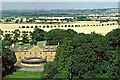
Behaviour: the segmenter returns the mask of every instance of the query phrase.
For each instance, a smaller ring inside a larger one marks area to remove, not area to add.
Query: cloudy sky
[[[98,9],[105,8],[118,8],[118,0],[95,0],[97,1],[93,0],[89,0],[89,3],[88,0],[80,0],[82,1],[76,0],[66,0],[62,1],[64,0],[59,0],[59,2],[58,2],[54,0],[2,0],[2,8],[3,10],[18,9],[89,9],[98,8],[96,9],[100,8]]]

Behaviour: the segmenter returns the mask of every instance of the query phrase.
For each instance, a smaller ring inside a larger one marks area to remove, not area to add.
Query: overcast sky
[[[0,0],[3,2],[119,2],[120,0]]]
[[[51,1],[54,1],[54,2],[44,2],[46,1],[42,2],[39,2],[44,0],[40,0],[37,2],[35,2],[35,0],[34,1],[33,3],[32,0],[28,0],[30,1],[32,2],[14,2],[14,0],[9,0],[9,2],[6,1],[8,0],[3,0],[2,4],[2,8],[3,10],[18,9],[34,9],[32,10],[37,9],[91,9],[95,8],[93,9],[98,8],[96,9],[100,8],[98,9],[105,8],[118,8],[118,4],[117,0],[114,0],[115,1],[117,2],[112,2],[113,0],[109,0],[109,2],[93,2],[93,0],[90,1],[92,2],[85,2],[82,0],[83,1],[83,2],[77,2],[73,1],[75,2],[68,2],[68,0],[65,1],[67,2],[55,2],[56,1],[52,0]],[[24,0],[26,1],[28,1],[26,0]],[[72,1],[74,0],[70,0]],[[104,0],[106,1],[108,0]],[[48,0],[49,1],[50,1],[50,0]],[[10,2],[11,1],[13,2]]]

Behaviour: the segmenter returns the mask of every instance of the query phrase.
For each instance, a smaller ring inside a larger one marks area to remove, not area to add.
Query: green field
[[[41,72],[36,72],[24,71],[15,71],[17,72],[13,72],[12,74],[5,76],[6,77],[2,80],[7,80],[8,78],[40,78],[41,76]],[[13,80],[14,79],[12,79],[12,80]]]

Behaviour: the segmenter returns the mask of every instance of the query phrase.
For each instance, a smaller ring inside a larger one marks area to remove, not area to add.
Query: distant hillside
[[[113,13],[118,12],[118,9],[116,8],[108,8],[106,9],[82,9],[84,10],[78,9],[62,9],[48,10],[3,10],[2,12],[2,16],[54,16],[52,15],[57,16],[72,16],[78,14],[76,15],[83,14],[97,13],[102,14],[109,13]]]

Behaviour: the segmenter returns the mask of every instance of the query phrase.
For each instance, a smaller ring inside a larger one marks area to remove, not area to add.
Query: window
[[[63,26],[64,25],[60,26],[63,27]]]
[[[37,25],[34,27],[37,28]]]
[[[49,28],[48,24],[47,27],[48,28]]]
[[[45,26],[42,27],[45,28]]]
[[[31,56],[31,53],[30,54]]]
[[[101,25],[104,26],[104,24]]]
[[[55,25],[54,27],[56,27]]]
[[[40,25],[39,27],[41,27]]]
[[[36,52],[35,53],[36,55]]]
[[[27,47],[24,47],[24,50],[27,50]]]
[[[30,27],[33,28],[33,26]]]
[[[29,26],[25,27],[28,28],[29,28]]]
[[[80,25],[75,25],[75,27],[80,27]]]
[[[67,27],[67,25],[64,26]]]
[[[20,26],[19,27],[20,29]]]
[[[21,57],[18,58],[21,59]]]
[[[39,53],[42,54],[42,52]]]
[[[51,28],[53,27],[52,25]]]
[[[24,54],[26,54],[25,52]]]
[[[70,25],[67,26],[70,27]]]
[[[25,28],[25,26],[22,26],[22,28]]]
[[[52,52],[51,53],[52,55]]]
[[[74,25],[71,26],[74,27]]]

